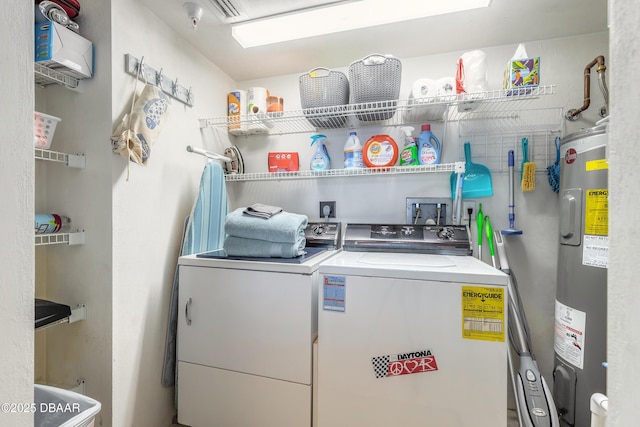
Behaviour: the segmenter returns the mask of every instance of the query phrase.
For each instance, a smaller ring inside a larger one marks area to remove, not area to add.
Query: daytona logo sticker
[[[375,357],[372,358],[372,364],[376,378],[380,378],[420,373],[434,371],[438,370],[438,368],[435,357],[430,350],[423,350],[414,352],[391,355]]]

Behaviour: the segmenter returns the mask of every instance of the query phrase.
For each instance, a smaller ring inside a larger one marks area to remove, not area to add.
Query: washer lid
[[[364,253],[357,262],[366,265],[379,266],[388,262],[392,261],[395,266],[426,268],[440,269],[443,268],[451,268],[456,266],[456,264],[450,257],[444,256],[427,256],[427,257],[417,254],[403,254],[398,256],[397,254],[379,253],[372,252],[370,253]]]
[[[507,285],[508,277],[502,272],[470,256],[461,256],[422,254],[415,254],[384,252],[353,252],[343,251],[334,256],[320,263],[319,272],[324,275],[336,275],[374,277],[397,279],[426,280],[444,282],[453,282],[474,284]]]

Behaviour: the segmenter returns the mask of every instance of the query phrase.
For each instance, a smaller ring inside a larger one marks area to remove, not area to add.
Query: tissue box
[[[43,23],[39,23],[35,25],[35,61],[64,74],[80,79],[92,77],[93,71],[93,43],[56,22],[48,21]]]
[[[532,57],[516,60],[510,60],[505,71],[503,86],[505,91],[506,96],[522,95],[531,93],[530,88],[538,87],[540,78],[540,57]]]
[[[268,166],[269,172],[286,172],[297,171],[299,170],[298,153],[296,152],[270,152],[268,155]]]

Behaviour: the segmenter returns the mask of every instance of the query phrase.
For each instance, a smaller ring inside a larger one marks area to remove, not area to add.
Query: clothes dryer
[[[340,251],[336,247],[340,224],[312,224],[307,227],[307,255],[293,259],[229,257],[218,251],[179,258],[180,287],[177,353],[178,357],[178,422],[193,427],[214,425],[220,427],[254,426],[269,427],[298,427],[311,425],[312,411],[312,388],[313,344],[317,336],[317,300],[319,281],[318,265]]]

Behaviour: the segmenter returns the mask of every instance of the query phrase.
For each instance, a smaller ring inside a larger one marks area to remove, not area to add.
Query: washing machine
[[[364,224],[347,224],[344,231],[343,251],[320,264],[319,311],[317,425],[321,427],[383,427],[403,425],[445,427],[499,427],[507,424],[507,375],[508,279],[505,274],[469,255],[472,248],[467,227]]]
[[[290,427],[310,426],[312,415],[312,390],[313,344],[317,336],[317,300],[319,281],[318,266],[339,252],[340,224],[311,223],[306,230],[307,240],[306,255],[293,259],[231,257],[220,251],[180,257],[179,262],[179,312],[177,340],[177,356],[178,420],[180,424],[195,427],[235,427],[239,426]]]

